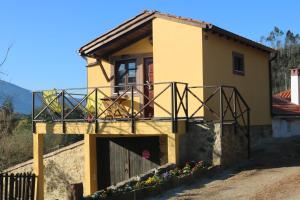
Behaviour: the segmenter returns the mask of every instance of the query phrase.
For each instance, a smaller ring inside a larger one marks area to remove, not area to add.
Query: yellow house
[[[165,14],[155,11],[145,11],[81,47],[78,52],[87,62],[87,88],[46,91],[37,91],[33,93],[33,128],[35,172],[38,177],[38,199],[43,199],[43,163],[42,159],[43,135],[47,133],[60,134],[84,134],[85,158],[83,165],[85,169],[84,194],[88,195],[100,189],[165,163],[181,163],[188,159],[194,159],[199,157],[194,142],[202,139],[197,134],[202,131],[204,124],[213,124],[212,132],[223,134],[224,130],[236,131],[236,125],[245,129],[249,149],[249,134],[262,130],[267,131],[271,125],[270,106],[269,61],[272,49],[206,22]],[[234,125],[235,129],[225,128],[228,124]],[[213,161],[213,164],[222,164],[222,159],[218,162]],[[225,155],[228,150],[220,149]],[[224,148],[222,144],[219,148]]]

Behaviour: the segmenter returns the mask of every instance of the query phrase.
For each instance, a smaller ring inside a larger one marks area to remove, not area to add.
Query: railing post
[[[98,90],[96,87],[95,92],[95,114],[94,118],[95,122],[95,133],[98,133],[98,119],[97,121],[98,115]]]
[[[248,150],[247,148],[248,152],[248,159],[250,158],[251,144],[250,129],[250,110],[251,109],[247,108],[247,131],[248,145]]]
[[[220,95],[220,132],[222,138],[223,135],[223,116],[224,118],[223,113],[223,86],[221,86],[219,87]]]
[[[35,133],[36,133],[36,125],[34,119],[35,121],[35,92],[32,92],[32,132]]]
[[[188,127],[189,123],[189,115],[188,108],[189,110],[188,103],[188,85],[186,82],[185,89],[185,94],[186,100],[185,104],[187,104],[185,106],[186,110],[185,115],[186,113],[186,131],[188,131],[189,125]]]
[[[171,90],[172,96],[172,132],[175,133],[177,132],[178,114],[177,109],[177,87],[176,82],[172,82],[172,92]]]
[[[238,124],[237,117],[236,105],[237,101],[237,97],[236,90],[237,90],[234,86],[233,91],[233,108],[234,122],[234,130],[236,134],[237,132],[237,128]]]
[[[62,132],[65,133],[66,132],[65,127],[65,115],[64,117],[65,111],[64,113],[65,107],[65,92],[63,89],[61,94],[62,96],[62,105],[61,118],[62,128]]]
[[[237,117],[236,110],[236,104],[237,98],[236,100],[237,97],[236,92],[236,88],[232,89],[234,90],[233,93],[234,91],[233,96],[234,94],[233,99],[234,99],[233,102],[233,109],[235,121],[236,121],[236,115]]]
[[[170,83],[171,89],[171,116],[172,126],[172,130],[173,134],[175,132],[174,129],[175,131],[174,126],[174,99],[173,101],[174,97],[174,94],[173,96],[174,90],[173,83],[174,82]]]
[[[135,86],[131,85],[131,132],[134,133],[135,133],[135,126],[134,111],[134,89],[133,87]]]

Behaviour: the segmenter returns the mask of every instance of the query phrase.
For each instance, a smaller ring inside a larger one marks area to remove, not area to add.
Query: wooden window
[[[233,72],[234,74],[243,75],[245,74],[245,70],[244,55],[239,53],[234,52],[232,53],[233,65]]]
[[[128,85],[131,85],[136,84],[136,76],[137,68],[136,61],[135,59],[131,59],[129,60],[125,60],[117,61],[115,67],[115,86],[119,86],[120,87],[116,87],[115,91],[118,92],[127,89]]]

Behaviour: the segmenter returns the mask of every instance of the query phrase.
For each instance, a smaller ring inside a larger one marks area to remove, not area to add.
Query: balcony
[[[243,127],[248,132],[249,127],[250,109],[246,102],[236,88],[231,86],[196,86],[190,87],[187,83],[175,82],[160,83],[137,85],[129,85],[125,87],[115,86],[116,87],[107,86],[91,88],[62,89],[57,89],[41,91],[33,91],[32,98],[33,103],[32,110],[33,132],[51,133],[70,133],[75,134],[79,133],[118,134],[162,134],[165,132],[184,132],[190,123],[206,123],[211,122],[223,124],[226,123],[234,123]]]

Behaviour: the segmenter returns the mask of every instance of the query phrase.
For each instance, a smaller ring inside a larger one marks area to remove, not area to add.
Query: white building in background
[[[277,94],[273,95],[272,110],[272,114],[273,116],[272,121],[273,137],[283,137],[300,136],[300,68],[296,68],[291,70],[291,89],[289,90],[283,91]]]

